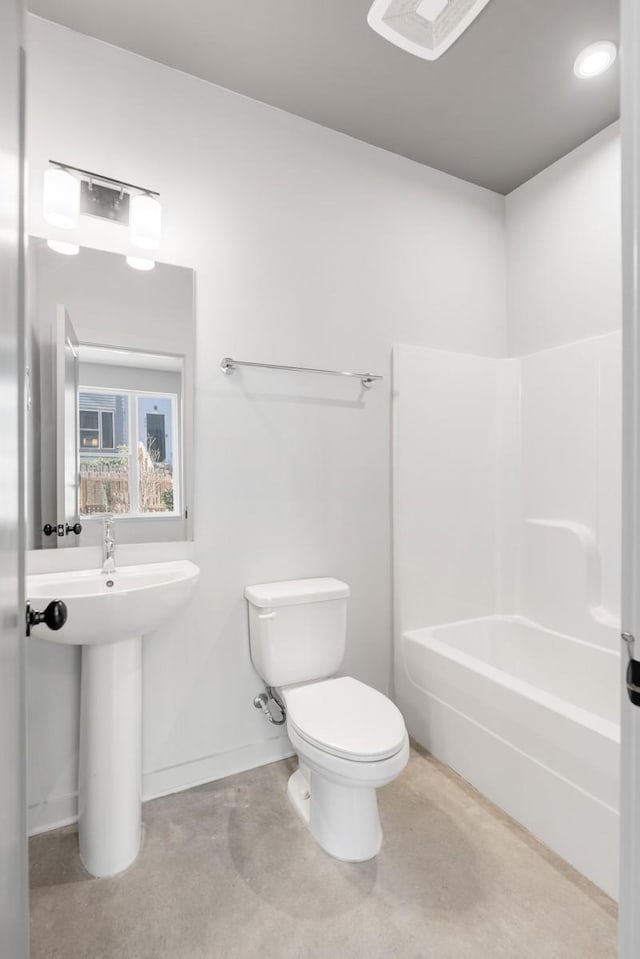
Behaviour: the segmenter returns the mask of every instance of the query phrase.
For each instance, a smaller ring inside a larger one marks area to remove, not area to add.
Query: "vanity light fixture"
[[[68,256],[77,255],[80,249],[79,245],[70,242],[51,239],[47,239],[47,246],[55,252]]]
[[[161,205],[158,198],[159,194],[155,191],[56,161],[50,160],[44,175],[43,208],[44,219],[55,226],[70,229],[77,228],[80,214],[96,217],[129,226],[132,241],[135,245],[148,249],[159,248],[161,236]]]
[[[149,271],[154,269],[155,265],[155,261],[152,259],[128,255],[126,259],[127,264],[134,269],[141,271]]]
[[[617,56],[617,49],[615,43],[608,41],[599,41],[586,46],[578,55],[574,63],[574,74],[581,79],[588,79],[596,76],[604,72],[612,66]]]
[[[43,216],[47,222],[59,228],[70,229],[77,227],[79,219],[81,186],[80,181],[74,174],[67,169],[51,165],[44,174],[43,200]]]

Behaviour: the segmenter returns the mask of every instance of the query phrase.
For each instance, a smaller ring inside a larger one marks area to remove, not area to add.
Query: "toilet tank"
[[[251,658],[257,672],[269,686],[285,686],[329,677],[335,674],[341,666],[345,654],[347,602],[350,592],[348,585],[334,578],[315,578],[271,583],[245,587],[245,595],[249,605],[249,627]]]

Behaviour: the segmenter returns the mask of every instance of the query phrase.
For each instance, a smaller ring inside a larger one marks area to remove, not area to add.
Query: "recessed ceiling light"
[[[585,79],[597,76],[613,65],[617,55],[617,47],[612,41],[598,41],[587,46],[577,55],[574,65],[574,72],[577,77]]]
[[[51,250],[64,255],[77,255],[79,252],[79,245],[70,242],[48,239],[47,241],[47,245]]]

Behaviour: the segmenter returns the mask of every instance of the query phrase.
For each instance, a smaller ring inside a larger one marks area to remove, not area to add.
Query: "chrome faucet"
[[[112,514],[106,514],[103,520],[103,560],[102,573],[108,575],[115,572],[115,550],[116,546],[113,529],[114,520]]]

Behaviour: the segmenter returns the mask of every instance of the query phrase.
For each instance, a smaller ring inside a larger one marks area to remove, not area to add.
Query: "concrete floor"
[[[400,779],[379,793],[385,841],[378,859],[360,865],[339,863],[322,853],[285,800],[285,785],[294,761],[274,764],[144,805],[145,836],[140,857],[127,872],[109,881],[90,878],[78,862],[76,829],[70,827],[31,839],[32,959],[257,959],[262,955],[279,959],[530,959],[615,959],[616,911],[611,901],[451,772],[415,748],[409,766]]]

